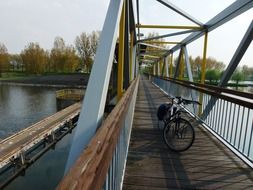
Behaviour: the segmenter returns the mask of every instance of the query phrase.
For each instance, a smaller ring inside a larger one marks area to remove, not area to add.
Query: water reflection
[[[57,111],[55,93],[56,89],[52,88],[38,87],[16,86],[2,85],[0,87],[0,131],[0,138],[2,139],[40,120],[41,119],[54,113]]]
[[[57,106],[55,94],[56,88],[40,87],[36,87],[0,85],[0,134],[0,140],[32,124],[37,122],[42,119],[57,112]],[[46,190],[54,189],[57,185],[62,177],[64,172],[65,165],[70,147],[70,141],[74,133],[67,135],[61,141],[57,143],[54,150],[50,150],[26,170],[25,176],[20,176],[14,180],[11,184],[6,187],[7,190],[17,190],[21,189],[30,190],[41,190],[48,189]],[[3,180],[4,176],[0,176],[0,181]]]
[[[25,175],[26,176],[20,176],[13,181],[9,186],[7,186],[6,190],[20,190],[18,189],[32,190],[36,189],[37,190],[51,190],[55,189],[63,176],[66,162],[67,162],[68,153],[70,148],[70,144],[72,137],[73,132],[72,134],[64,136],[63,140],[62,140],[57,143],[55,149],[49,151],[38,160],[26,170]]]

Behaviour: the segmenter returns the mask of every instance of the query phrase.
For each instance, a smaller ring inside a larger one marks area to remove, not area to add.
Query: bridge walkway
[[[65,124],[73,119],[79,115],[81,106],[81,103],[76,103],[36,123],[7,138],[1,141],[0,142],[0,169],[11,162],[13,160],[30,149],[35,146],[41,141],[46,138],[51,134],[58,130],[60,127],[64,127]]]
[[[202,127],[194,120],[195,125],[196,137],[194,144],[189,150],[181,153],[175,153],[170,151],[165,145],[162,138],[162,131],[158,126],[158,122],[156,116],[157,107],[168,100],[167,96],[149,81],[142,78],[140,82],[135,110],[134,120],[129,149],[123,187],[126,190],[142,190],[146,189],[150,190],[177,189],[247,189],[253,189],[253,170],[245,164],[234,154],[206,130]]]

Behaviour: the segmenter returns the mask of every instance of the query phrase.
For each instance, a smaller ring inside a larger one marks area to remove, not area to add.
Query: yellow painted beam
[[[206,61],[207,49],[207,44],[208,34],[209,33],[205,32],[204,40],[204,44],[203,57],[203,61],[201,69],[201,84],[204,84],[205,80],[206,65]]]
[[[130,81],[134,80],[133,79],[132,73],[133,65],[133,49],[134,37],[134,33],[132,30],[131,34],[130,45],[130,62],[129,66],[130,76]]]
[[[201,84],[204,84],[205,80],[206,66],[207,49],[208,36],[208,32],[205,32],[204,41],[203,57],[203,61],[201,69]],[[201,104],[202,105],[203,103],[203,93],[201,93],[200,92],[199,101]],[[199,110],[198,114],[199,116],[201,115],[203,110],[202,111],[202,107],[203,106],[199,106]]]
[[[125,21],[125,4],[124,2],[122,9],[120,21],[119,36],[119,44],[118,61],[118,69],[117,86],[117,101],[119,101],[123,94],[123,78],[124,60],[124,45]]]
[[[161,52],[159,51],[163,52],[168,50],[156,49],[140,49],[140,51],[156,51]]]
[[[169,77],[172,77],[173,61],[173,52],[170,57],[170,62],[169,73]]]
[[[181,42],[174,42],[170,41],[172,42],[166,41],[147,41],[144,43],[150,43],[150,44],[154,43],[159,44],[181,44]]]
[[[163,76],[163,61],[161,59],[159,62],[160,72],[160,76]]]
[[[147,58],[139,58],[139,60],[154,60],[154,57],[153,59],[151,58],[145,57]]]
[[[156,75],[159,76],[160,75],[160,71],[159,64],[158,61],[156,64],[157,66],[156,65],[157,69]]]
[[[199,30],[203,29],[203,27],[195,26],[188,26],[180,25],[182,26],[168,25],[146,25],[136,24],[136,27],[139,28],[150,28],[165,29],[194,29]]]
[[[161,57],[150,55],[144,55],[144,58],[148,57],[153,58],[159,59]]]

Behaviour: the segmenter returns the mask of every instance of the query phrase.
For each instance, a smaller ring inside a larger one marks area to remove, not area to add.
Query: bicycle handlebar
[[[178,100],[177,104],[181,104],[182,103],[186,105],[189,104],[195,104],[202,105],[197,101],[185,99],[179,96],[176,96],[178,97],[174,97]]]

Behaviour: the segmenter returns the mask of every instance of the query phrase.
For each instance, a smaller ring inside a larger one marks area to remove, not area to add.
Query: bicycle
[[[177,97],[172,99],[172,103],[170,104],[163,104],[159,107],[158,111],[159,113],[159,109],[163,106],[163,115],[162,119],[164,123],[163,136],[163,138],[165,142],[169,149],[176,152],[181,152],[186,150],[190,148],[192,145],[195,139],[195,132],[193,127],[190,122],[185,119],[181,117],[181,114],[186,111],[183,110],[185,105],[192,104],[200,104],[199,102],[190,100],[184,99],[180,97]],[[174,99],[178,100],[176,101],[178,102],[174,102]],[[160,119],[161,121],[161,116]]]

